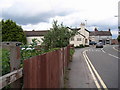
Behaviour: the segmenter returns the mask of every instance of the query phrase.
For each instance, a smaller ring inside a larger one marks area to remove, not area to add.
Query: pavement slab
[[[70,72],[69,73],[69,79],[68,84],[69,88],[89,88],[91,90],[92,88],[96,88],[96,86],[93,79],[91,74],[86,63],[82,54],[82,52],[86,49],[88,48],[83,48],[81,49],[75,49],[75,53],[74,53],[72,62],[70,63],[69,68],[71,68]]]

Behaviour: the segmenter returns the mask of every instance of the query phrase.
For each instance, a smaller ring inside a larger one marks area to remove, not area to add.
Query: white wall
[[[110,42],[111,44],[112,36],[90,36],[90,40],[92,41],[99,42],[99,40],[110,40]]]
[[[85,43],[85,45],[89,45],[89,32],[85,30],[85,26],[81,25],[81,30],[79,30],[80,33],[85,36],[85,39],[87,39],[87,43]]]
[[[41,45],[42,41],[43,43],[42,38],[44,38],[44,36],[35,36],[33,37],[27,37],[27,40],[28,44],[32,43],[32,39],[36,39],[35,38],[39,40],[41,42],[37,44],[40,45]]]
[[[70,44],[74,44],[74,46],[79,46],[81,44],[85,45],[84,41],[85,43],[85,41],[84,37],[78,34],[79,35],[75,35],[75,36],[71,38],[75,38],[74,39],[72,42],[70,38]],[[78,38],[82,40],[79,41],[77,40]]]
[[[85,25],[81,25],[80,28],[81,28],[78,32],[82,34],[82,35],[79,34],[74,36],[74,41],[71,41],[71,38],[70,40],[70,44],[74,44],[74,46],[79,46],[81,44],[85,45],[89,45],[89,32],[85,30]],[[37,36],[35,37],[27,37],[28,44],[32,43],[32,39],[36,38],[37,39],[41,41],[41,43],[38,44],[41,44],[42,43],[42,38],[44,38],[44,36]],[[79,41],[76,39],[80,38],[82,40]],[[87,43],[85,43],[85,39],[87,39]],[[69,29],[69,31],[73,31],[71,30]],[[81,36],[84,35],[86,37]]]
[[[89,45],[89,32],[85,30],[85,25],[80,25],[80,27],[81,29],[78,31],[80,34],[74,36],[74,41],[72,41],[70,40],[70,44],[74,44],[74,46],[79,46],[80,44],[83,44],[83,45]],[[81,41],[78,41],[77,38],[81,38]],[[87,43],[85,42],[85,38],[87,40]],[[81,36],[80,34],[82,34]],[[83,34],[84,36],[82,36]],[[85,37],[84,37],[85,36]]]

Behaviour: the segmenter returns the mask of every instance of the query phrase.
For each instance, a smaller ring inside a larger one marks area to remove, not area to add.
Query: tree
[[[2,41],[18,41],[24,43],[22,44],[26,44],[27,40],[26,41],[26,37],[24,33],[22,28],[20,27],[22,26],[17,25],[16,22],[13,21],[9,19],[5,21],[4,20],[0,21],[2,22],[1,26],[2,24]]]
[[[2,40],[2,31],[0,29],[0,43]]]
[[[120,42],[120,36],[119,34],[117,38],[118,42]]]
[[[72,32],[68,30],[69,29],[62,24],[60,25],[57,24],[57,21],[54,21],[53,24],[53,26],[48,33],[44,36],[43,43],[42,44],[44,45],[47,50],[54,48],[58,48],[59,46],[59,48],[67,46],[69,43],[70,38],[75,35],[75,32],[74,31]]]

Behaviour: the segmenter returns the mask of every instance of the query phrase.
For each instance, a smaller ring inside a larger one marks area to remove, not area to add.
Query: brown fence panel
[[[65,69],[68,65],[69,55],[69,47],[65,47],[67,48],[64,48],[51,52],[41,55],[30,58],[31,59],[24,60],[24,88],[58,88],[63,87],[63,82],[64,82],[63,80]]]
[[[39,57],[40,58],[39,61],[40,71],[38,71],[39,73],[38,77],[39,75],[41,76],[37,78],[40,80],[39,86],[40,84],[40,88],[44,88],[47,87],[45,88],[49,87],[47,85],[47,79],[48,81],[47,74],[47,65],[46,54],[44,54]]]
[[[37,84],[36,80],[37,82],[37,72],[38,60],[37,59],[38,57],[37,56],[32,58],[31,58],[24,61],[24,87],[26,88],[30,87],[28,88],[36,88],[37,86],[36,82]]]

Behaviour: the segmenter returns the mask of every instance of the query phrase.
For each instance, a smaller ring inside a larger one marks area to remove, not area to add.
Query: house
[[[111,44],[112,36],[110,28],[108,31],[98,31],[96,27],[93,32],[92,30],[90,33],[90,38],[89,38],[91,43],[91,41],[93,41],[97,43],[98,42],[103,42],[103,44]]]
[[[80,28],[69,28],[70,31],[76,30],[77,32],[77,34],[73,37],[70,39],[70,44],[74,44],[74,46],[78,46],[82,44],[83,45],[89,45],[89,31],[85,28],[85,24],[83,23],[81,23],[80,26]]]
[[[43,36],[49,31],[47,30],[41,30],[37,31],[33,30],[31,31],[24,31],[25,35],[26,35],[28,44],[32,43],[32,39],[36,39],[35,38],[39,40],[41,42],[38,43],[40,46],[43,41],[41,40],[45,37]]]
[[[89,31],[85,28],[85,24],[83,23],[81,23],[80,28],[71,28],[67,27],[69,31],[70,29],[71,33],[74,29],[75,30],[79,33],[77,34],[73,37],[70,39],[70,44],[74,44],[74,46],[79,46],[81,44],[85,45],[89,45]],[[29,44],[33,41],[31,40],[35,38],[37,39],[41,42],[37,44],[39,44],[39,46],[42,42],[42,38],[44,38],[44,35],[49,31],[47,30],[41,30],[43,31],[39,30],[40,31],[36,30],[38,31],[33,30],[31,31],[24,31],[26,35],[28,44]]]

